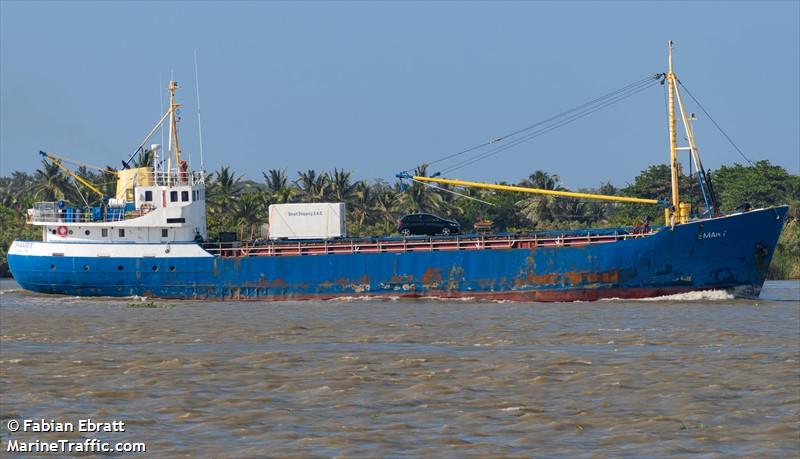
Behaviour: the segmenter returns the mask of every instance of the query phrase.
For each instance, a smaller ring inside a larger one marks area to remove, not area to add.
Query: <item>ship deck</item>
[[[409,237],[349,238],[326,240],[295,240],[235,242],[210,242],[203,244],[203,248],[214,256],[225,257],[242,257],[265,256],[269,257],[380,253],[396,253],[473,250],[533,249],[541,247],[563,247],[610,243],[635,238],[647,237],[659,231],[662,227],[653,227],[645,231],[629,227],[595,230],[559,231],[546,231],[527,234],[468,234],[448,236],[417,236]]]

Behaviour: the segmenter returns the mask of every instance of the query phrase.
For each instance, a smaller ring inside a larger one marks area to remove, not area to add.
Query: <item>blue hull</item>
[[[595,300],[606,297],[635,298],[706,289],[729,289],[741,294],[755,296],[759,293],[786,217],[787,207],[783,206],[665,228],[652,236],[609,243],[569,247],[542,247],[533,249],[480,250],[299,256],[276,256],[181,258],[115,258],[9,255],[8,260],[13,276],[23,288],[37,292],[85,296],[138,296],[191,299],[237,299],[248,300],[325,299],[344,296],[461,297],[539,301]]]

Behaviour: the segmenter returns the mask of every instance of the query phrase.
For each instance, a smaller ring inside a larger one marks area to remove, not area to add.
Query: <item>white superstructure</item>
[[[137,154],[144,154],[143,146],[162,124],[168,120],[170,134],[168,147],[159,164],[158,145],[151,150],[153,164],[135,168],[127,167],[116,172],[116,193],[114,197],[104,197],[102,205],[96,206],[75,207],[62,201],[38,203],[28,210],[28,223],[42,227],[42,242],[47,243],[120,243],[169,244],[179,242],[202,242],[206,237],[206,217],[205,206],[206,192],[203,171],[191,172],[187,162],[181,159],[181,152],[177,136],[178,119],[176,111],[180,104],[175,103],[174,94],[178,86],[176,82],[170,81],[170,107],[139,147]],[[56,158],[43,152],[42,156]],[[59,166],[60,160],[54,159]]]

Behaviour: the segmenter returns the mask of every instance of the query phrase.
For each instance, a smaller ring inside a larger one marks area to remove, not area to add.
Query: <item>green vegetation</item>
[[[788,221],[781,235],[771,264],[769,268],[769,277],[772,279],[800,279],[800,222],[796,217]]]
[[[258,236],[262,224],[267,222],[267,207],[273,203],[330,201],[347,203],[348,233],[354,236],[366,236],[392,234],[398,217],[413,211],[429,212],[457,220],[466,231],[479,220],[492,220],[499,231],[524,231],[547,229],[635,225],[648,216],[657,224],[663,224],[663,210],[660,206],[608,203],[474,189],[457,191],[490,204],[455,196],[444,185],[440,191],[414,182],[405,187],[399,182],[353,180],[351,172],[337,169],[331,172],[300,171],[292,181],[284,170],[271,169],[262,173],[263,182],[245,180],[227,167],[223,167],[207,176],[208,232],[212,237],[221,232],[235,232],[243,239],[251,239]],[[722,211],[731,211],[745,203],[758,207],[790,203],[790,218],[782,235],[770,269],[771,278],[800,278],[800,177],[766,161],[760,161],[751,165],[724,166],[711,173]],[[64,199],[78,205],[96,205],[100,198],[70,179],[57,167],[45,162],[34,174],[15,172],[9,177],[0,177],[0,275],[9,276],[5,253],[13,239],[41,239],[40,230],[25,223],[25,212],[34,202]],[[633,182],[620,189],[607,182],[591,190],[578,190],[603,194],[652,198],[669,198],[670,171],[668,165],[653,165],[640,173]],[[559,190],[564,189],[559,176],[542,171],[535,171],[514,185]],[[691,204],[695,213],[704,206],[697,182],[682,174],[680,184],[683,199]],[[114,176],[103,171],[94,172],[82,169],[77,172],[112,195],[115,187]],[[415,170],[415,175],[428,175],[426,164]]]

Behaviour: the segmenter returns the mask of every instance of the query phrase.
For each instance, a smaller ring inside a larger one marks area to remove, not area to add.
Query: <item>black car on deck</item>
[[[398,220],[397,228],[397,232],[403,236],[420,235],[446,235],[455,234],[460,232],[460,226],[457,222],[439,217],[431,214],[419,213],[407,215]]]

